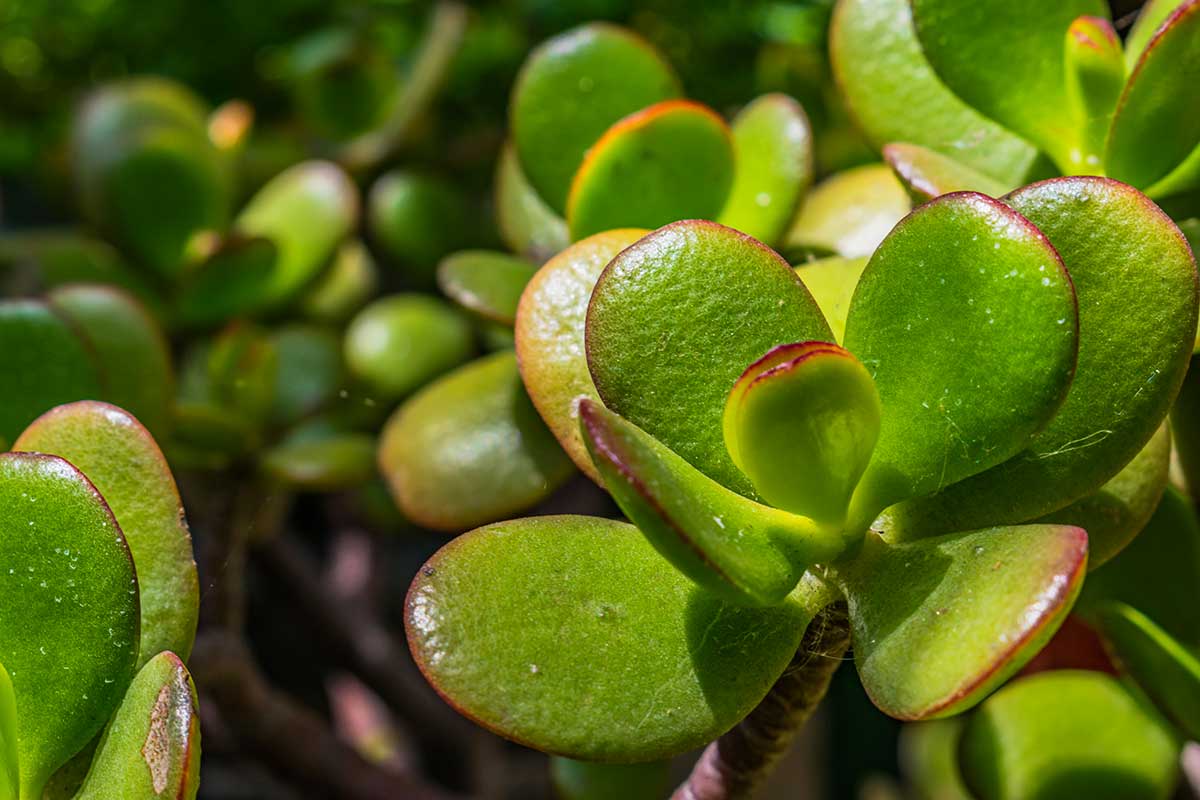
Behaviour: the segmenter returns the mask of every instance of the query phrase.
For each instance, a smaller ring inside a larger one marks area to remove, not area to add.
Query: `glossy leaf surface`
[[[843,340],[847,318],[852,298],[858,282],[868,262],[868,257],[848,259],[840,257],[830,257],[806,263],[797,267],[796,272],[816,301],[838,342]]]
[[[588,368],[585,350],[585,323],[591,294],[602,271],[617,254],[648,232],[638,229],[622,229],[598,234],[571,245],[541,267],[529,283],[520,300],[515,325],[515,346],[522,377],[533,404],[572,460],[597,483],[600,479],[579,433],[577,399],[582,396],[599,399]]]
[[[625,227],[655,228],[682,219],[713,219],[721,212],[733,181],[735,156],[730,132],[726,122],[710,109],[692,101],[670,100],[651,106],[615,122],[589,149],[574,178],[567,201],[566,217],[571,238],[575,240],[607,230]]]
[[[832,579],[842,587],[849,603],[853,648],[861,680],[872,701],[887,714],[905,720],[952,715],[971,707],[1025,664],[1049,639],[1066,615],[1081,586],[1087,560],[1087,534],[1081,529],[1065,526],[1031,525],[975,531],[894,545],[871,533],[860,556],[835,570]]]
[[[537,261],[543,261],[564,249],[570,242],[565,220],[545,203],[525,177],[512,143],[507,141],[502,149],[496,168],[493,203],[495,208],[496,221],[501,237],[511,250]]]
[[[513,140],[523,172],[552,209],[564,214],[572,181],[587,151],[614,122],[652,104],[679,96],[680,88],[672,69],[648,43],[629,31],[609,24],[593,23],[562,33],[539,46],[526,59],[513,89],[509,111]]]
[[[733,460],[752,481],[760,495],[773,506],[838,526],[844,522],[852,493],[866,467],[879,432],[880,401],[869,373],[854,356],[837,346],[822,341],[778,346],[747,368],[730,393],[725,407],[723,427],[726,446]]]
[[[902,182],[915,202],[922,203],[944,194],[961,191],[973,191],[995,197],[1007,191],[1005,184],[990,177],[951,157],[934,150],[917,145],[902,143],[893,143],[883,146],[883,157]]]
[[[47,303],[76,327],[90,347],[105,380],[104,398],[136,415],[150,429],[163,436],[169,424],[174,387],[174,378],[168,344],[159,325],[133,297],[109,286],[93,285],[72,285],[54,289],[47,296]]]
[[[1168,797],[1175,783],[1180,742],[1159,716],[1135,699],[1116,679],[1102,673],[1065,670],[1046,672],[1014,682],[989,699],[968,722],[960,749],[963,772],[973,795],[981,800],[1054,800],[1065,797],[1085,797],[1100,800],[1158,800]]]
[[[39,414],[57,405],[75,400],[100,397],[101,393],[101,377],[90,352],[82,339],[70,325],[44,303],[28,300],[7,300],[0,302],[0,340],[5,344],[0,350],[0,374],[5,375],[5,400],[0,405],[0,438],[10,442]]]
[[[398,399],[469,358],[474,348],[470,325],[460,312],[437,298],[414,294],[399,294],[377,300],[365,308],[352,320],[347,329],[344,344],[345,361],[350,372],[366,382],[385,399]]]
[[[263,289],[262,307],[275,307],[290,300],[316,278],[344,237],[352,230],[358,215],[357,191],[347,174],[330,162],[310,161],[296,164],[274,178],[253,196],[235,221],[235,229],[242,234],[265,237],[273,241],[278,251],[272,279]]]
[[[935,150],[1011,187],[1024,183],[1038,156],[1034,147],[970,107],[944,85],[931,68],[918,41],[908,0],[838,0],[829,32],[830,59],[840,88],[857,123],[876,148],[892,142],[908,142]]]
[[[870,256],[887,234],[911,209],[911,202],[904,188],[885,165],[868,165],[853,168],[834,175],[821,182],[807,195],[783,240],[781,249],[787,253],[811,254],[817,256],[837,255],[848,257]]]
[[[412,520],[431,528],[455,531],[514,515],[544,498],[571,475],[571,464],[525,395],[513,352],[500,352],[472,362],[422,389],[395,412],[383,430],[379,452],[379,465],[401,510]]]
[[[735,158],[734,181],[724,206],[716,220],[769,244],[775,243],[786,230],[802,195],[811,183],[814,169],[812,130],[803,108],[789,96],[782,94],[767,94],[749,103],[731,123]]]
[[[444,294],[461,306],[489,320],[508,325],[514,324],[519,300],[526,285],[537,270],[537,266],[525,259],[497,252],[475,250],[455,253],[443,260],[438,266],[438,284]]]
[[[353,239],[343,242],[328,267],[304,293],[298,302],[298,308],[306,317],[323,322],[340,322],[362,307],[375,292],[379,281],[378,269],[368,250],[361,241]]]
[[[837,556],[843,545],[836,533],[821,531],[811,520],[753,502],[725,488],[696,469],[645,432],[595,402],[587,399],[580,402],[580,424],[591,457],[615,501],[664,557],[695,582],[734,603],[756,605],[776,605],[791,592],[808,566]]]
[[[1166,175],[1200,145],[1200,115],[1194,111],[1200,101],[1200,3],[1193,0],[1176,9],[1150,40],[1131,74],[1116,111],[1107,143],[1106,168],[1111,177],[1141,187],[1146,187]]]
[[[1070,279],[1054,250],[1034,226],[1007,207],[981,194],[949,194],[918,208],[893,230],[872,258],[860,280],[850,308],[844,343],[871,371],[882,402],[883,414],[879,440],[862,486],[863,513],[875,513],[895,501],[932,492],[1003,461],[1020,451],[1037,431],[1050,421],[1067,392],[1076,358],[1076,308]]]
[[[662,758],[700,746],[734,725],[760,701],[794,654],[808,621],[829,601],[823,590],[808,581],[782,605],[757,610],[725,605],[667,564],[632,525],[586,517],[540,517],[491,525],[459,537],[436,554],[416,576],[406,602],[406,622],[413,655],[430,682],[456,709],[493,731],[546,752],[597,761],[629,761]]]
[[[100,731],[134,673],[138,650],[139,624],[138,588],[131,555],[114,517],[95,488],[79,471],[58,457],[36,454],[0,454],[0,510],[0,608],[21,610],[0,616],[0,651],[16,696],[21,796],[37,797],[50,775]]]
[[[157,800],[168,797],[178,800],[194,800],[199,786],[200,748],[200,723],[195,687],[181,659],[173,653],[165,652],[154,657],[139,671],[126,692],[96,751],[91,768],[76,798],[80,800],[106,800],[116,795],[126,800]]]
[[[776,344],[813,340],[832,341],[832,334],[815,303],[791,268],[777,254],[751,238],[714,223],[687,221],[663,227],[621,252],[603,272],[593,293],[587,317],[586,348],[591,375],[605,404],[723,485],[752,497],[751,484],[730,459],[724,444],[721,425],[726,396],[744,368]]]
[[[1120,38],[1107,18],[1084,16],[1073,21],[1066,32],[1064,58],[1067,93],[1079,138],[1077,150],[1072,154],[1078,172],[1089,173],[1100,171],[1112,115],[1125,83],[1126,74]]]
[[[199,592],[191,539],[178,490],[167,462],[149,432],[129,413],[106,403],[83,401],[55,408],[32,423],[14,444],[14,450],[47,453],[66,459],[85,474],[106,500],[121,529],[136,565],[141,611],[141,638],[139,666],[162,651],[170,650],[184,657],[190,654],[197,623]]]
[[[912,507],[899,515],[916,529],[947,531],[997,523],[1017,523],[1051,512],[1097,489],[1131,460],[1153,434],[1168,411],[1186,372],[1196,325],[1196,271],[1188,246],[1172,222],[1146,197],[1129,187],[1106,179],[1081,177],[1051,180],[1020,189],[1005,200],[1045,234],[1061,256],[1071,276],[1079,307],[1079,360],[1066,402],[1023,452],[999,466]]]
[[[1064,63],[1064,44],[1068,27],[1080,16],[1108,17],[1107,5],[1101,0],[1066,0],[1049,4],[1036,0],[987,0],[967,4],[946,0],[912,0],[913,18],[923,51],[939,77],[958,96],[990,118],[1031,141],[1052,156],[1063,169],[1071,163],[1070,150],[1078,142],[1067,94]],[[996,64],[1005,64],[1004,70],[995,69]]]
[[[420,173],[396,170],[386,173],[372,185],[367,201],[367,220],[370,236],[387,257],[386,261],[411,285],[421,288],[433,288],[437,263],[445,256],[470,244],[475,223],[463,192],[449,181]]]

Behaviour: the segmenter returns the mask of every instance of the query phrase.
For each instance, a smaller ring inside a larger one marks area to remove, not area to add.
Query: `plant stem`
[[[760,704],[741,722],[706,748],[687,779],[674,793],[671,800],[742,800],[750,797],[767,776],[827,692],[830,681],[851,643],[846,605],[839,602],[825,608],[810,624],[791,663]]]

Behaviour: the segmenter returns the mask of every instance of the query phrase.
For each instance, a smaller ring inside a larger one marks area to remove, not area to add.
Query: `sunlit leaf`
[[[911,209],[911,202],[903,186],[887,166],[881,165],[868,165],[850,169],[827,178],[807,194],[781,244],[781,250],[791,257],[839,255],[845,257],[869,256],[889,232]]]
[[[461,306],[486,319],[509,325],[514,324],[519,300],[526,285],[537,270],[537,266],[525,259],[498,252],[473,250],[458,252],[447,257],[438,265],[438,283],[443,293]]]

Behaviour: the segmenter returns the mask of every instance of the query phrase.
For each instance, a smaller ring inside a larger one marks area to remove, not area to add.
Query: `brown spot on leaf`
[[[149,728],[145,742],[141,750],[142,755],[150,770],[152,786],[156,794],[161,794],[168,786],[170,769],[171,733],[170,723],[171,695],[171,688],[169,684],[161,687],[151,714]]]

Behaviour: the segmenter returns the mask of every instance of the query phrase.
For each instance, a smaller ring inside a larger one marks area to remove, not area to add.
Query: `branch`
[[[826,694],[831,679],[851,643],[846,605],[838,603],[828,607],[815,618],[806,631],[799,648],[788,667],[763,700],[741,723],[707,747],[688,778],[674,793],[671,800],[742,800],[749,797],[766,777]]]
[[[194,675],[207,700],[216,703],[230,730],[242,745],[288,780],[318,794],[348,800],[391,800],[400,796],[412,800],[452,800],[457,797],[419,782],[411,776],[382,768],[367,761],[352,748],[335,737],[317,716],[268,685],[239,638],[223,632],[212,632],[198,638],[191,659]]]

